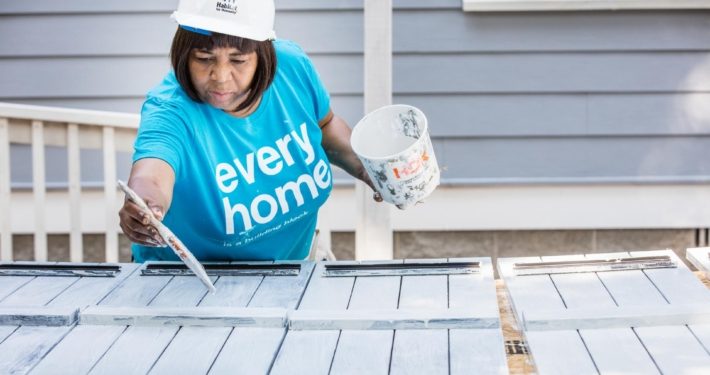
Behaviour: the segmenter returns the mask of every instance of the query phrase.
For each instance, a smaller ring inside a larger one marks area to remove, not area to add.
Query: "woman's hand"
[[[126,198],[123,206],[119,212],[120,224],[121,228],[126,236],[133,242],[141,245],[157,247],[166,245],[155,228],[150,223],[150,216],[134,202]],[[163,217],[163,210],[160,206],[148,201],[144,199],[151,210],[153,215],[157,220],[162,221]]]
[[[147,158],[136,161],[132,168],[128,184],[145,202],[151,210],[152,214],[157,220],[162,221],[165,213],[169,208],[172,196],[175,178],[174,170],[163,160],[151,158]],[[146,246],[162,246],[166,245],[154,227],[150,223],[150,213],[146,212],[129,199],[125,199],[124,204],[119,212],[120,226],[124,233],[132,242]]]

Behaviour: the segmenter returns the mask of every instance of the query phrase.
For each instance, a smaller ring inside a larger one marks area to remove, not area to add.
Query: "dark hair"
[[[272,41],[258,41],[217,33],[209,35],[200,34],[178,27],[173,39],[170,54],[171,63],[179,83],[188,96],[198,102],[202,102],[193,85],[189,70],[189,59],[192,49],[210,49],[221,47],[228,47],[235,48],[243,53],[257,52],[257,67],[247,98],[233,111],[239,111],[250,107],[257,101],[273,81],[276,70],[276,56]]]

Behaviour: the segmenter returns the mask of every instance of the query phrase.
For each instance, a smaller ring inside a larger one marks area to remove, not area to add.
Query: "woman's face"
[[[192,82],[201,100],[217,108],[230,112],[234,111],[238,105],[244,101],[247,95],[257,67],[257,56],[255,52],[245,54],[234,48],[215,48],[210,50],[206,49],[193,49],[190,54],[189,61],[189,69]]]

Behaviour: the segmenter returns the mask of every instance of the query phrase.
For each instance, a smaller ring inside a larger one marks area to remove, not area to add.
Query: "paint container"
[[[362,162],[376,189],[385,201],[393,204],[402,209],[412,206],[429,195],[440,183],[440,172],[429,135],[427,120],[423,112],[415,107],[407,105],[389,105],[371,112],[358,122],[352,133],[351,146]]]

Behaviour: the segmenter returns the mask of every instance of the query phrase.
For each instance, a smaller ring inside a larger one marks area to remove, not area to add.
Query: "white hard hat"
[[[273,0],[180,0],[177,10],[171,16],[179,25],[189,30],[204,33],[215,32],[260,41],[275,39],[274,25],[275,9]]]

